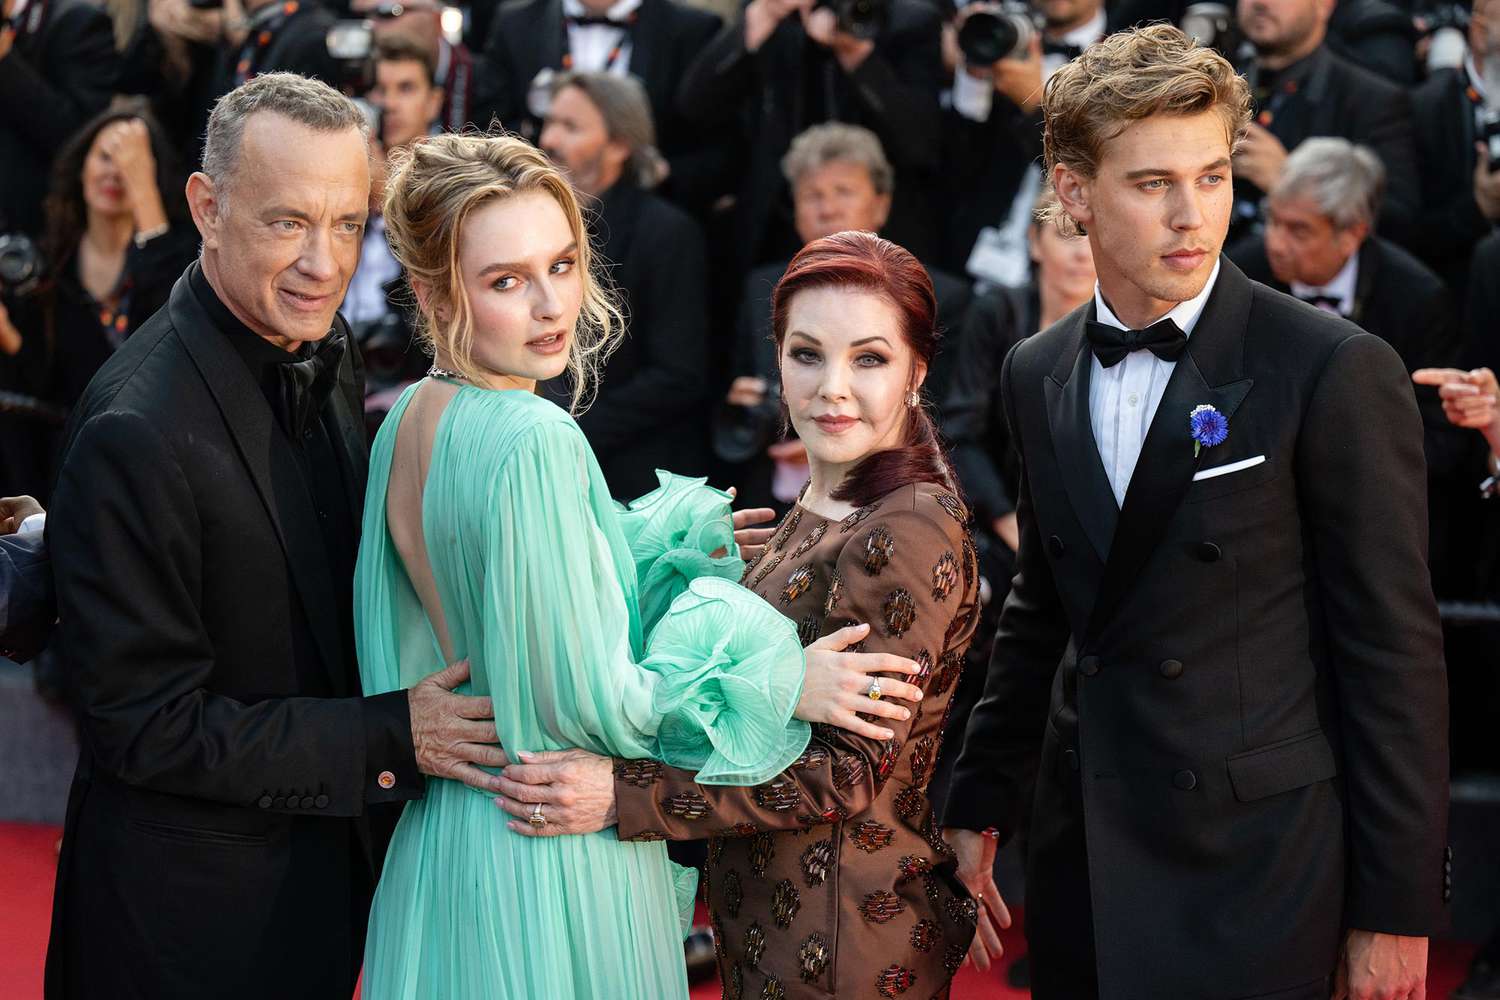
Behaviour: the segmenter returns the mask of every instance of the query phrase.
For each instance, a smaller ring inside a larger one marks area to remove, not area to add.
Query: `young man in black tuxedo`
[[[474,765],[504,766],[487,699],[451,694],[468,672],[458,663],[407,690],[361,698],[353,638],[353,578],[367,466],[360,367],[338,308],[358,257],[370,186],[363,113],[326,84],[290,74],[267,74],[225,95],[209,120],[203,170],[188,181],[187,196],[204,248],[160,310],[101,368],[73,412],[46,534],[56,578],[59,647],[84,745],[68,801],[46,970],[47,998],[348,998],[358,977],[371,895],[397,804],[423,795],[423,774],[442,775],[488,790],[496,778]]]
[[[1232,212],[1231,151],[1249,121],[1249,93],[1227,62],[1166,25],[1112,35],[1058,72],[1047,91],[1045,162],[1064,223],[1087,231],[1099,280],[1094,301],[1015,347],[1002,368],[1002,399],[1020,458],[1018,570],[1004,610],[983,697],[970,719],[944,818],[966,882],[982,899],[977,960],[999,949],[991,922],[1005,914],[991,875],[996,839],[980,831],[1014,828],[1024,764],[1042,747],[1029,846],[1026,921],[1037,998],[1422,997],[1429,935],[1443,923],[1446,899],[1447,701],[1438,619],[1426,565],[1422,428],[1405,368],[1391,347],[1338,318],[1252,282],[1219,254]]]

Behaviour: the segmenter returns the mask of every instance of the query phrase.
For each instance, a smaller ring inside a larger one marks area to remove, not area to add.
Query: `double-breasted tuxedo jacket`
[[[1121,508],[1117,506],[1092,436],[1089,407],[1092,356],[1084,334],[1092,303],[1011,350],[1001,375],[1006,414],[1021,460],[1018,570],[1004,611],[983,698],[971,717],[944,819],[951,827],[1012,829],[1026,760],[1041,746],[1029,857],[1027,925],[1037,997],[1193,998],[1299,995],[1332,973],[1345,927],[1423,936],[1439,927],[1446,904],[1447,702],[1438,620],[1426,565],[1422,428],[1405,368],[1391,347],[1339,319],[1248,280],[1227,259],[1160,403]],[[1188,414],[1205,403],[1228,417],[1228,439],[1195,455]]]
[[[322,537],[343,517],[356,545],[367,461],[361,414],[362,385],[355,354],[347,350],[320,418],[345,492],[321,510],[293,452],[294,445],[230,338],[255,334],[221,329],[194,289],[195,262],[162,309],[104,364],[75,409],[46,534],[56,575],[59,645],[70,695],[81,718],[82,749],[68,804],[47,965],[48,998],[348,997],[358,974],[369,902],[392,817],[376,807],[421,796],[405,691],[361,699],[352,643],[352,548],[335,561]]]

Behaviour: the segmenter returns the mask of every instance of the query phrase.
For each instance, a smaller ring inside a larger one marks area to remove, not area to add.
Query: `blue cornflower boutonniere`
[[[1222,443],[1227,439],[1229,427],[1227,418],[1210,404],[1200,404],[1191,411],[1189,418],[1190,432],[1195,445],[1194,454],[1197,458],[1203,447],[1213,447]]]

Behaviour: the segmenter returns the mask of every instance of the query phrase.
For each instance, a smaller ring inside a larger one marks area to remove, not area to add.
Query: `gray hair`
[[[625,167],[640,187],[648,189],[655,187],[665,174],[665,161],[656,147],[656,132],[649,98],[643,84],[635,77],[603,72],[576,72],[568,71],[554,76],[551,92],[553,96],[568,86],[581,91],[599,111],[610,139],[622,142],[629,148],[629,154]]]
[[[1313,201],[1336,229],[1344,230],[1361,223],[1373,227],[1377,219],[1386,181],[1386,171],[1381,161],[1368,147],[1354,144],[1343,138],[1320,137],[1306,140],[1295,148],[1287,158],[1281,178],[1270,193],[1271,201],[1305,197]]]
[[[227,195],[238,161],[246,124],[255,113],[275,113],[315,131],[332,133],[356,128],[363,138],[369,132],[366,116],[355,102],[321,81],[288,72],[273,72],[257,76],[220,97],[215,104],[208,123],[202,158],[202,170],[212,182],[221,200]]]
[[[807,174],[832,162],[849,162],[866,168],[877,194],[890,194],[894,187],[894,172],[875,133],[867,128],[838,122],[830,122],[808,128],[796,137],[781,162],[782,171],[789,184],[794,185]]]

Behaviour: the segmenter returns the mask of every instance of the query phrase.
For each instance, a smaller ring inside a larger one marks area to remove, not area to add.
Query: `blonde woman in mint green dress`
[[[804,676],[804,653],[789,621],[734,581],[741,571],[725,493],[663,473],[661,488],[625,509],[610,499],[597,462],[572,417],[534,393],[536,381],[570,371],[582,385],[619,324],[590,277],[586,237],[571,187],[539,153],[520,139],[446,135],[426,139],[394,167],[384,213],[394,253],[406,269],[437,355],[433,376],[408,389],[388,416],[373,446],[355,593],[357,646],[365,691],[394,690],[460,659],[470,662],[470,693],[492,698],[496,729],[507,753],[580,747],[609,757],[650,758],[696,770],[700,783],[754,785],[774,776],[799,756],[810,737],[806,720],[840,722],[829,690],[857,671]],[[515,833],[490,797],[455,781],[429,779],[425,798],[407,805],[388,853],[371,913],[363,987],[365,1000],[565,1000],[569,998],[672,1000],[688,995],[681,940],[691,911],[695,874],[670,863],[663,843],[620,843],[612,828],[589,835],[531,838]]]

